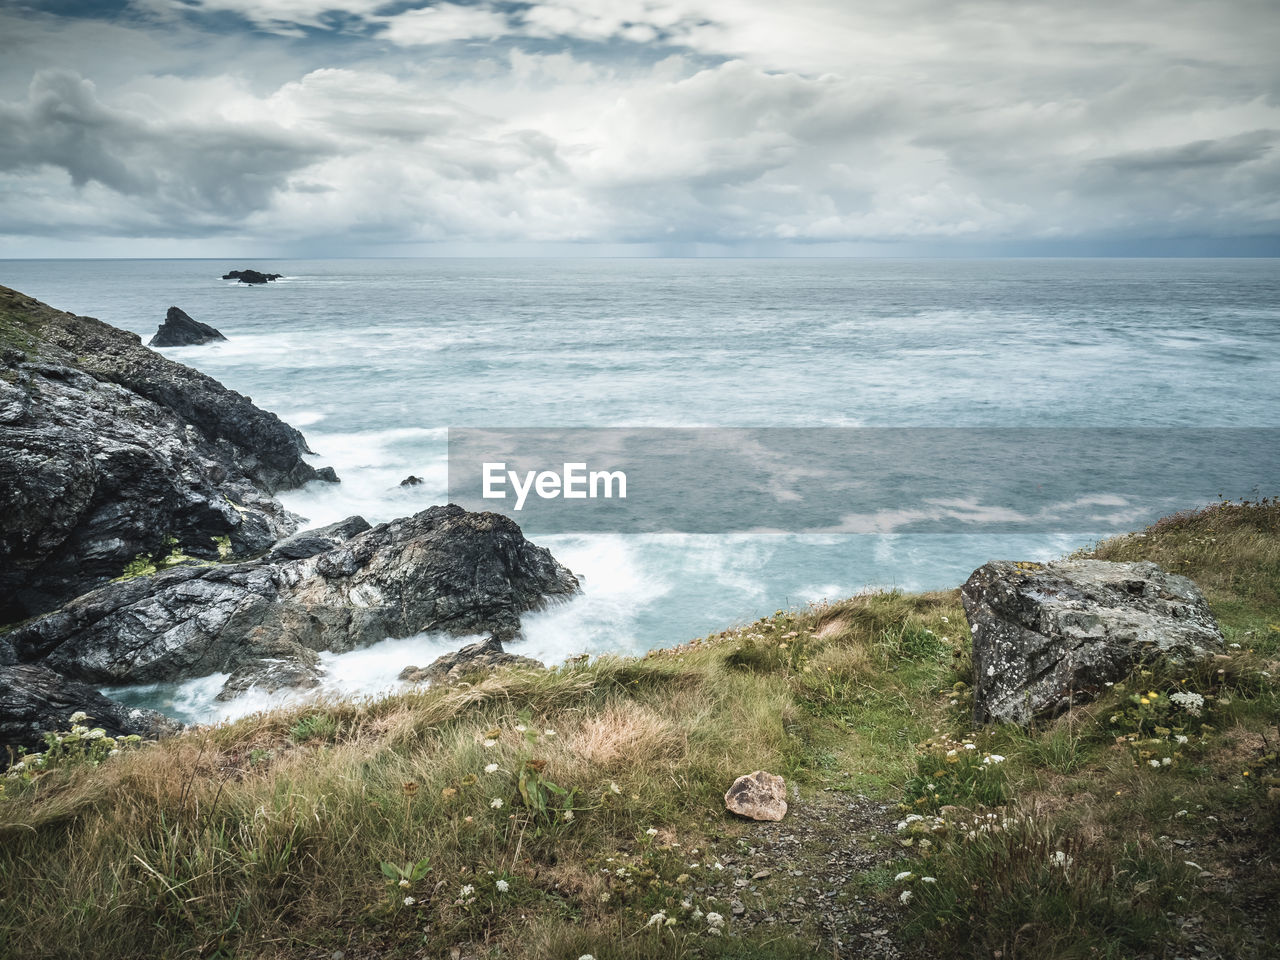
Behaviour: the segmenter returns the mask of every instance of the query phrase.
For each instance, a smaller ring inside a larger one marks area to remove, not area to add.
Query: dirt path
[[[909,956],[894,940],[895,913],[893,902],[880,896],[863,880],[863,874],[894,859],[901,852],[895,841],[897,812],[893,806],[860,795],[826,789],[798,799],[793,789],[790,811],[783,822],[751,824],[739,839],[721,844],[717,852],[725,866],[721,881],[708,888],[708,893],[728,902],[735,925],[774,926],[815,943],[822,956],[903,960]]]

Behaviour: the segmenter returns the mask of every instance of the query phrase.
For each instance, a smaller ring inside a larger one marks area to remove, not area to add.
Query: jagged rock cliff
[[[576,593],[578,580],[545,549],[526,540],[513,520],[495,514],[470,512],[449,504],[345,537],[360,526],[352,520],[333,526],[328,548],[297,560],[274,553],[250,562],[178,567],[147,577],[112,583],[70,602],[61,609],[0,634],[0,661],[40,662],[66,676],[99,684],[175,680],[233,671],[232,692],[261,681],[272,687],[306,685],[319,671],[314,651],[343,651],[428,630],[466,634],[484,631],[509,637],[519,629],[521,612],[542,606],[548,597]]]
[[[154,712],[133,710],[99,695],[92,684],[177,681],[227,671],[224,699],[251,688],[312,687],[322,674],[319,651],[342,651],[427,630],[510,637],[519,630],[521,613],[578,590],[577,579],[505,517],[443,506],[372,528],[359,516],[291,536],[300,522],[271,496],[278,490],[334,475],[309,466],[302,434],[220,383],[144,348],[138,337],[94,319],[65,313],[0,286],[0,622],[14,624],[0,631],[0,743],[36,744],[40,731],[63,725],[63,716],[82,709],[109,730],[159,736],[179,726]],[[157,573],[121,577],[139,554],[169,555],[175,546],[184,555]]]
[[[235,556],[259,553],[296,528],[299,520],[284,510],[271,494],[317,479],[337,480],[331,470],[318,471],[302,458],[309,450],[300,432],[213,379],[147,349],[135,335],[94,319],[60,311],[11,289],[0,287],[0,623],[16,621],[45,611],[116,576],[139,554],[168,554],[172,538],[185,554],[218,557],[216,538],[225,538]]]

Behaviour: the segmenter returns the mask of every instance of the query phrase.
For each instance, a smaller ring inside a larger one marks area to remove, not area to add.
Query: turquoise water
[[[691,426],[956,426],[1247,427],[1280,425],[1280,270],[1276,261],[1098,260],[908,261],[880,260],[328,260],[316,261],[0,261],[0,281],[64,309],[100,318],[149,338],[171,304],[220,329],[230,342],[163,352],[216,377],[304,430],[321,463],[335,466],[342,485],[291,492],[281,499],[317,524],[359,512],[374,523],[421,509],[445,496],[445,438],[448,427]],[[541,540],[585,581],[583,597],[528,618],[522,652],[551,662],[581,651],[637,652],[678,642],[785,607],[881,586],[921,589],[952,587],[991,557],[1048,559],[1092,540],[1092,530],[1008,536],[969,533],[859,536],[558,535]],[[419,636],[333,659],[333,690],[360,693],[389,688],[402,667],[458,645],[457,639]],[[254,697],[215,707],[218,678],[130,694],[189,718],[208,719],[261,705]],[[245,266],[287,274],[287,279],[256,289],[218,280],[223,271]],[[407,491],[397,485],[410,472],[429,481]]]

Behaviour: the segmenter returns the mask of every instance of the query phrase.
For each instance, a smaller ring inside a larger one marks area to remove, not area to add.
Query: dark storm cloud
[[[270,123],[237,124],[166,121],[101,103],[92,82],[68,71],[42,71],[32,79],[25,102],[0,102],[0,125],[6,133],[0,140],[0,171],[21,173],[53,168],[65,171],[74,187],[81,188],[94,181],[157,212],[212,214],[232,222],[266,206],[291,173],[310,164],[326,152],[318,141],[272,128]]]
[[[1200,171],[1209,168],[1230,168],[1263,160],[1275,149],[1280,137],[1280,130],[1258,130],[1226,138],[1199,140],[1168,148],[1138,150],[1116,156],[1100,158],[1096,163],[1122,174],[1162,174]]]

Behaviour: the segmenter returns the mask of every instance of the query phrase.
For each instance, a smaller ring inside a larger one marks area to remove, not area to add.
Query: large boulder
[[[44,612],[119,575],[139,554],[165,556],[175,548],[197,557],[216,558],[229,547],[234,555],[259,554],[299,524],[271,495],[321,477],[303,456],[311,452],[298,431],[213,379],[145,348],[137,336],[94,319],[61,312],[9,288],[0,287],[0,624]]]
[[[252,677],[266,674],[269,684],[291,677],[303,683],[319,675],[317,661],[288,653],[295,645],[310,651],[347,651],[391,637],[405,637],[428,630],[464,634],[488,631],[501,638],[516,634],[522,612],[544,606],[548,597],[566,596],[578,590],[578,580],[546,550],[527,541],[513,520],[491,513],[470,513],[455,505],[437,507],[335,541],[327,550],[295,559],[265,557],[249,562],[179,566],[154,575],[108,584],[50,613],[0,634],[0,661],[42,662],[61,673],[93,683],[112,684],[178,680],[240,670],[229,694],[254,684]],[[328,529],[359,527],[357,517]]]
[[[171,306],[166,313],[166,317],[147,345],[153,347],[164,347],[196,345],[219,341],[226,341],[226,337],[214,327],[195,320],[176,306]]]
[[[988,563],[974,572],[962,588],[962,600],[972,630],[974,671],[974,721],[980,723],[995,721],[1025,724],[1036,718],[1059,714],[1075,703],[1093,699],[1108,683],[1120,680],[1138,664],[1161,659],[1179,663],[1203,659],[1223,650],[1223,637],[1201,591],[1187,578],[1169,573],[1152,563],[1118,563],[1094,560],[1072,560],[1048,564],[1008,562]]]
[[[89,716],[88,726],[102,728],[111,737],[138,735],[150,740],[178,732],[183,726],[153,710],[128,707],[104,696],[88,684],[69,679],[41,664],[0,665],[0,746],[38,748],[45,732],[66,731],[71,727],[69,718],[74,712],[82,711]]]

